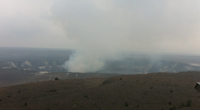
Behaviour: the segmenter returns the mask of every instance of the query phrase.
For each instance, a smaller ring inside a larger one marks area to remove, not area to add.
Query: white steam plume
[[[110,0],[109,2],[104,0],[100,1],[86,0],[82,1],[66,0],[56,0],[53,4],[51,11],[52,16],[54,23],[66,32],[66,36],[72,43],[67,47],[76,50],[76,53],[72,56],[71,56],[69,61],[66,61],[65,66],[70,72],[94,72],[100,70],[104,65],[105,60],[112,59],[117,59],[121,58],[122,53],[142,52],[150,54],[155,53],[195,53],[195,51],[200,49],[198,41],[200,40],[200,34],[198,29],[200,29],[199,21],[200,17],[199,15],[200,7],[199,9],[200,1],[189,1],[183,0],[178,2],[173,0],[165,1],[156,0],[152,2],[153,1],[135,0],[128,0],[124,1],[120,0]],[[192,39],[189,37],[192,36]]]

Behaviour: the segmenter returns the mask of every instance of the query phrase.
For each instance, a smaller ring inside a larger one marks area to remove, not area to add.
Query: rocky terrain
[[[36,71],[31,70],[27,70],[11,69],[4,69],[0,70],[0,87],[9,86],[13,85],[26,83],[37,82],[53,80],[56,78],[63,79],[75,79],[92,78],[107,78],[115,76],[119,76],[121,74],[114,74],[96,73],[85,73],[67,72],[60,72],[44,73]]]
[[[198,110],[200,107],[199,100],[200,102],[200,93],[194,89],[196,82],[200,80],[200,72],[184,72],[180,73],[157,73],[138,75],[127,75],[117,76],[110,78],[97,78],[75,79],[70,79],[38,82],[18,85],[8,87],[4,87],[0,88],[0,110],[64,110],[68,109],[69,110],[151,110]]]

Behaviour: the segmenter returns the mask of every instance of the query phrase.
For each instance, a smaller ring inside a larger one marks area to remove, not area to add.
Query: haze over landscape
[[[56,48],[71,49],[77,51],[70,57],[70,61],[66,63],[66,68],[73,72],[93,72],[97,71],[103,67],[106,60],[113,60],[125,57],[124,55],[132,53],[139,53],[150,54],[152,57],[155,54],[176,54],[199,55],[199,51],[200,47],[198,41],[200,40],[199,35],[199,31],[200,27],[199,22],[200,15],[198,14],[200,10],[199,6],[200,2],[198,1],[187,1],[189,0],[175,1],[171,0],[165,1],[142,1],[129,0],[125,1],[117,0],[104,1],[106,0],[97,1],[89,0],[81,1],[65,0],[67,1],[59,0],[27,1],[23,0],[18,1],[12,0],[7,0],[5,1],[1,0],[0,7],[1,12],[0,16],[0,47],[26,47],[49,48]]]
[[[200,47],[199,43],[200,39],[200,1],[194,0],[166,0],[168,1],[158,0],[151,1],[145,0],[83,0],[0,0],[0,110],[67,110],[133,110],[197,110],[200,106],[198,102],[200,97],[199,92],[194,89],[195,84],[200,80]]]

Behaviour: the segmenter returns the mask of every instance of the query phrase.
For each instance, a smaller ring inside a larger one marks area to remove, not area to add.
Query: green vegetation
[[[189,100],[186,102],[186,105],[187,107],[191,107],[191,102],[193,101]]]
[[[52,89],[47,92],[57,92],[57,90],[56,89]]]
[[[191,107],[192,105],[191,106],[192,101],[191,100],[187,100],[189,101],[186,101],[186,105],[185,103],[180,104],[182,105],[178,107],[180,108],[187,107]]]
[[[82,96],[86,98],[89,99],[89,96],[87,95]]]
[[[128,102],[125,102],[125,106],[128,106]]]
[[[55,80],[59,80],[58,76],[57,78],[56,76]]]
[[[170,110],[177,110],[177,108],[175,107],[170,107]]]
[[[24,106],[27,106],[27,102],[26,103],[25,101]]]

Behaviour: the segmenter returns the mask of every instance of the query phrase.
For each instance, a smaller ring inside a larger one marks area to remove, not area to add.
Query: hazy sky
[[[185,52],[200,53],[200,44],[199,46],[200,38],[200,0],[164,0],[166,1],[156,0],[151,1],[149,0],[98,0],[53,0],[0,0],[0,46],[19,47],[36,47],[59,48],[75,48],[82,46],[79,48],[94,48],[96,45],[98,49],[103,49],[106,47],[109,51],[111,48],[133,51],[152,51],[175,52]]]
[[[97,0],[22,0],[0,0],[0,47],[32,47],[55,48],[64,48],[77,50],[79,57],[73,58],[79,62],[82,57],[87,56],[86,59],[90,59],[92,54],[92,61],[109,58],[110,56],[125,52],[135,52],[158,53],[177,53],[196,54],[200,55],[200,0]],[[101,61],[95,65],[103,65]]]

